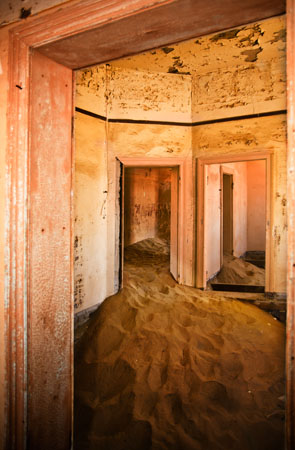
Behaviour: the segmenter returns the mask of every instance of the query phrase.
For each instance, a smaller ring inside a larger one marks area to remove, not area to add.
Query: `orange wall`
[[[265,251],[265,237],[266,233],[265,229],[266,213],[266,162],[262,160],[260,161],[252,161],[247,163],[247,186],[248,184],[247,197],[248,206],[247,215],[247,251]]]
[[[167,168],[125,168],[124,211],[125,218],[124,223],[124,245],[126,246],[144,239],[158,237],[169,239],[170,235],[170,207],[171,185],[170,181],[171,175],[171,169]]]

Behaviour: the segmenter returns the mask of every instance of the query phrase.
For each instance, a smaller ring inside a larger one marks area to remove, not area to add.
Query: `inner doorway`
[[[216,158],[198,161],[198,189],[199,193],[197,206],[198,212],[198,256],[197,279],[198,287],[206,288],[218,283],[223,284],[222,290],[233,290],[245,292],[271,292],[271,283],[270,272],[271,268],[270,253],[271,249],[269,232],[270,220],[270,155],[264,155],[259,159],[249,155],[248,157]],[[228,268],[234,271],[226,280],[223,276]],[[241,266],[236,274],[236,265]]]
[[[221,256],[223,259],[223,255],[226,254],[233,255],[233,188],[234,184],[233,179],[233,174],[223,172],[221,180],[222,185],[221,190],[222,194],[221,211],[221,223],[222,227],[221,246]]]
[[[119,272],[120,288],[123,284],[124,252],[126,248],[138,242],[145,241],[160,240],[162,244],[166,245],[169,252],[170,262],[170,271],[175,280],[178,281],[179,266],[178,259],[179,197],[179,167],[151,166],[128,166],[121,163],[119,188],[120,220],[120,268]]]

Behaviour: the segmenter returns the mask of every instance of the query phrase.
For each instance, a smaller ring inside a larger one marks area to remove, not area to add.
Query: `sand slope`
[[[77,347],[75,369],[75,449],[124,450],[166,449],[235,450],[283,450],[284,407],[282,397],[284,393],[284,326],[266,313],[251,305],[211,295],[194,289],[177,285],[170,275],[168,269],[168,253],[161,241],[147,240],[128,248],[125,268],[124,289],[118,294],[106,300],[92,318],[88,329]]]
[[[243,284],[263,286],[265,285],[265,269],[258,267],[239,258],[229,255],[224,255],[223,267],[219,273],[209,282],[214,283]]]

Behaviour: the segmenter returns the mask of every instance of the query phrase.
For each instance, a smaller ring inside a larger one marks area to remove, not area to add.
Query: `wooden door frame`
[[[286,339],[286,449],[290,450],[295,448],[295,169],[294,171],[295,163],[295,0],[287,0],[287,21],[286,25],[287,29],[287,201],[288,245],[287,276],[287,317],[286,330],[287,334]]]
[[[266,292],[273,292],[272,279],[270,275],[272,270],[271,245],[272,214],[271,211],[271,173],[273,153],[270,151],[268,152],[264,151],[251,154],[225,155],[221,155],[204,158],[199,158],[196,160],[197,168],[197,220],[196,255],[196,287],[202,289],[206,289],[207,282],[206,278],[204,234],[205,232],[205,182],[205,166],[213,164],[221,164],[262,160],[266,160],[266,251],[265,274],[265,288]]]
[[[31,318],[26,318],[28,297],[33,294],[28,283],[28,200],[30,196],[29,186],[30,136],[30,92],[35,89],[31,82],[32,77],[31,50],[60,42],[59,56],[62,62],[69,50],[66,46],[71,38],[79,35],[79,40],[83,39],[82,34],[94,29],[103,29],[108,24],[122,22],[127,18],[133,17],[141,23],[145,22],[142,15],[154,11],[160,11],[162,20],[167,19],[166,11],[172,5],[176,5],[174,12],[168,17],[166,27],[148,25],[149,29],[144,30],[142,35],[138,34],[131,49],[118,50],[116,57],[130,54],[191,38],[199,34],[207,34],[280,14],[284,10],[277,7],[278,2],[273,2],[264,14],[265,2],[262,9],[257,1],[257,6],[249,5],[250,2],[239,2],[238,10],[231,15],[231,4],[221,4],[219,14],[211,14],[210,17],[218,17],[217,22],[211,26],[196,26],[193,16],[185,10],[192,4],[186,1],[186,9],[178,4],[176,0],[139,0],[130,2],[126,0],[86,0],[68,2],[46,12],[30,18],[10,29],[8,54],[9,60],[9,94],[8,119],[7,174],[6,269],[5,290],[6,346],[6,364],[5,379],[7,396],[5,406],[6,411],[5,438],[7,450],[21,449],[26,448],[27,422],[27,368],[30,363],[27,353],[27,333]],[[294,369],[295,347],[295,281],[295,172],[293,168],[295,164],[295,59],[294,55],[295,43],[295,23],[294,0],[287,0],[288,82],[288,231],[288,297],[287,342],[287,438],[289,449],[294,448],[295,431],[295,373]],[[57,416],[56,422],[57,428],[61,435],[70,435],[72,429],[60,429]],[[193,266],[193,242],[190,243],[189,257]],[[109,59],[106,45],[105,60],[100,57],[95,63],[103,62]],[[40,348],[46,349],[49,345],[40,339]],[[205,8],[210,8],[214,2],[204,2]],[[68,298],[69,315],[70,315],[72,298]],[[69,386],[73,383],[72,375],[68,374]],[[177,27],[173,21],[173,17],[178,20],[181,26]],[[188,192],[186,201],[192,197],[192,192]],[[196,3],[198,13],[203,9]],[[185,171],[193,169],[188,163]],[[42,449],[51,448],[49,442]],[[44,363],[48,357],[44,351]],[[70,257],[67,264],[72,267]],[[54,92],[54,86],[50,86],[50,90]],[[246,12],[240,8],[249,8]],[[193,273],[187,276],[193,279]],[[18,435],[18,444],[14,442]],[[60,327],[65,326],[61,320]],[[30,395],[38,394],[31,391]],[[194,221],[190,219],[191,227]]]
[[[193,238],[193,230],[185,225],[190,222],[191,212],[185,203],[185,198],[189,195],[191,184],[191,178],[186,170],[187,162],[187,158],[171,157],[133,157],[117,156],[116,158],[122,163],[124,167],[168,167],[166,168],[178,167],[179,171],[179,178],[178,182],[179,188],[178,215],[178,231],[177,235],[178,257],[178,282],[181,284],[186,284],[186,273],[193,273],[192,261],[187,243],[191,243]]]
[[[223,165],[221,165],[220,168],[220,221],[220,265],[222,268],[223,264],[223,212],[223,203],[224,205],[223,198],[223,176],[224,174],[233,176],[232,177],[233,183],[234,185],[234,170]],[[233,251],[234,249],[234,231],[233,210],[233,204],[232,207],[232,241],[233,239],[232,245]],[[232,195],[232,203],[233,201],[233,193]]]

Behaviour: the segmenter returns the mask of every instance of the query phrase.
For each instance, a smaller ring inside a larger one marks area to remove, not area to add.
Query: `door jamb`
[[[184,203],[186,185],[184,176],[185,164],[185,158],[159,157],[158,158],[152,157],[126,157],[121,155],[116,157],[125,167],[179,167],[179,190],[178,213],[178,223],[179,223],[177,236],[178,246],[178,282],[183,285],[184,281],[184,271],[187,264],[186,257],[184,250],[184,244],[186,239],[187,231],[185,226],[186,222],[186,216],[187,210]]]
[[[266,292],[273,292],[273,286],[271,274],[272,273],[271,242],[272,216],[271,201],[271,171],[273,154],[270,150],[251,154],[225,155],[221,155],[204,158],[201,157],[196,159],[197,165],[197,232],[196,243],[197,247],[196,252],[196,287],[202,289],[206,289],[205,256],[204,234],[205,230],[205,191],[204,187],[205,179],[205,166],[211,164],[221,164],[259,160],[266,160],[266,238],[265,289]]]
[[[77,3],[60,5],[57,10],[43,13],[36,17],[26,19],[24,24],[19,25],[10,31],[9,44],[9,97],[7,163],[7,196],[8,200],[6,211],[8,217],[6,231],[6,247],[5,264],[7,269],[5,298],[6,338],[6,368],[5,381],[8,394],[5,405],[7,421],[5,425],[7,448],[14,449],[12,432],[16,433],[23,442],[23,449],[25,445],[26,421],[24,417],[26,389],[25,373],[26,359],[25,350],[26,330],[24,323],[24,302],[29,291],[26,278],[27,260],[27,203],[28,195],[27,188],[28,172],[27,174],[29,138],[27,133],[29,120],[30,50],[42,45],[97,26],[101,23],[99,10],[94,16],[91,10],[91,1],[85,7],[90,8],[90,13],[85,15],[76,13]],[[295,86],[294,82],[295,74],[294,54],[295,50],[295,0],[287,0],[287,27],[288,129],[287,170],[288,196],[288,296],[286,368],[287,372],[287,449],[293,449],[295,442],[295,380],[294,369],[295,347],[295,288],[294,217],[295,205],[294,201],[295,181],[294,163],[295,159],[295,134],[294,130],[295,118]],[[116,21],[116,11],[112,11],[112,15],[105,15]],[[134,9],[134,14],[140,13],[140,5]],[[61,20],[61,16],[65,10],[66,20]],[[61,12],[60,17],[56,17],[56,11]],[[193,239],[188,243],[193,248]],[[189,278],[193,279],[193,274],[189,274]],[[15,89],[16,85],[22,89]],[[10,339],[11,334],[15,339]]]

